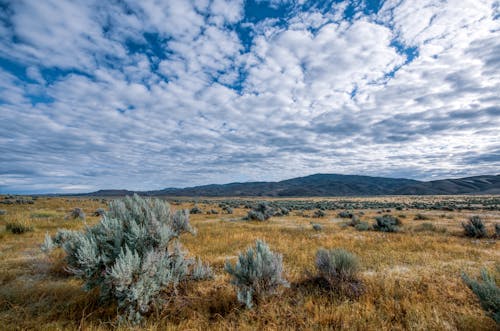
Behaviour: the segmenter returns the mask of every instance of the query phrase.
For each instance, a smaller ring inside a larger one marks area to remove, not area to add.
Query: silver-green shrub
[[[363,286],[358,277],[359,269],[359,265],[358,258],[353,254],[341,248],[330,249],[332,250],[320,249],[318,250],[316,256],[316,265],[318,272],[318,276],[328,288],[340,294],[346,295],[350,297],[357,297],[363,292]]]
[[[500,325],[500,289],[497,285],[493,274],[489,274],[486,269],[481,269],[481,276],[482,280],[479,281],[469,278],[469,276],[464,273],[462,274],[462,278],[466,284],[474,293],[477,296],[482,307],[488,314],[490,316],[495,320],[498,325]]]
[[[184,210],[173,213],[168,203],[157,199],[148,199],[135,196],[112,201],[99,223],[80,231],[59,230],[53,238],[47,236],[41,250],[49,252],[56,247],[62,247],[66,254],[67,271],[84,280],[84,290],[99,288],[102,300],[111,300],[117,302],[121,321],[138,322],[158,306],[162,290],[168,287],[174,287],[181,281],[187,279],[198,279],[208,275],[209,266],[201,268],[193,259],[188,259],[179,242],[180,235],[186,232],[195,233],[189,223],[189,212]],[[192,276],[192,268],[196,275]]]
[[[283,270],[282,255],[271,251],[268,245],[263,241],[257,239],[255,247],[248,248],[246,252],[241,252],[235,265],[233,265],[228,261],[226,262],[225,269],[231,276],[231,283],[236,286],[238,301],[246,305],[247,308],[251,308],[255,300],[264,296],[275,293],[280,286],[288,286],[288,282],[283,277]]]
[[[464,232],[467,237],[478,238],[482,238],[487,237],[487,231],[485,226],[482,220],[479,216],[472,216],[467,223],[462,223],[462,227],[464,228]]]

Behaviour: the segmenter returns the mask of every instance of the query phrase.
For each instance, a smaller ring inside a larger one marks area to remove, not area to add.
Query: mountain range
[[[400,195],[444,195],[467,194],[500,194],[500,175],[489,175],[452,179],[448,179],[429,181],[422,181],[400,178],[392,178],[350,175],[328,174],[316,174],[275,182],[251,182],[207,185],[183,188],[167,188],[160,190],[148,191],[104,190],[78,195],[93,196],[122,196],[136,193],[151,196],[176,196],[199,197],[234,197],[241,196],[250,197],[259,196],[276,197],[353,196]]]

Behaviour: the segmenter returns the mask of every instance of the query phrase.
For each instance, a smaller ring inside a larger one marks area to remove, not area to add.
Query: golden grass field
[[[199,231],[196,236],[184,235],[181,241],[191,256],[196,256],[211,264],[216,274],[216,279],[182,285],[177,296],[171,299],[162,310],[148,318],[142,328],[151,330],[260,330],[498,330],[498,325],[482,311],[477,299],[460,278],[462,270],[475,278],[483,266],[492,271],[500,264],[500,253],[498,241],[493,239],[470,239],[462,235],[461,222],[473,215],[481,215],[491,233],[492,224],[500,221],[500,211],[452,212],[405,210],[392,212],[393,216],[403,215],[403,233],[360,232],[351,227],[342,226],[347,221],[337,218],[338,211],[327,211],[327,217],[316,219],[300,216],[273,217],[269,222],[249,222],[240,220],[246,213],[246,209],[236,209],[233,215],[191,215],[191,223]],[[72,198],[40,198],[32,205],[0,205],[8,213],[0,217],[0,330],[36,329],[41,330],[103,330],[126,327],[116,322],[116,306],[99,306],[97,292],[83,292],[81,282],[67,275],[64,271],[61,252],[55,252],[49,258],[39,251],[46,231],[52,235],[60,228],[80,229],[84,227],[83,221],[64,219],[74,207],[81,207],[88,216],[99,207],[107,207],[99,200]],[[253,244],[256,238],[264,239],[273,250],[283,254],[286,276],[291,285],[276,296],[270,297],[251,310],[247,310],[238,304],[235,290],[229,283],[229,276],[223,271],[225,259],[234,259],[238,252]],[[340,298],[304,284],[308,270],[314,270],[315,253],[319,247],[327,248],[342,247],[358,255],[362,268],[361,276],[367,291],[357,300]],[[12,221],[22,222],[34,227],[34,231],[21,234],[13,234],[5,230],[5,225]],[[433,222],[440,231],[414,231],[422,222]],[[365,210],[361,219],[372,223],[377,210]],[[423,213],[431,218],[427,221],[413,220],[416,213]],[[323,224],[323,231],[313,231],[311,222]],[[173,206],[174,209],[189,208],[194,205],[188,202]],[[98,221],[99,217],[87,216],[87,223],[92,224]],[[218,207],[200,205],[204,210]],[[381,199],[409,199],[393,197]]]

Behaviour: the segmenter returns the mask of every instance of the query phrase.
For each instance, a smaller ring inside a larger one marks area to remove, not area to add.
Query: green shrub
[[[353,215],[350,222],[348,224],[349,226],[356,227],[356,225],[357,225],[361,222],[359,216]]]
[[[321,218],[326,216],[326,213],[322,210],[316,210],[313,215],[314,218]]]
[[[247,215],[247,219],[250,220],[264,221],[267,220],[274,215],[274,211],[269,205],[267,202],[261,202],[254,208],[249,211]]]
[[[343,218],[351,218],[353,217],[353,213],[348,211],[343,211],[339,213],[338,212],[338,217]]]
[[[478,238],[483,238],[487,236],[487,231],[485,226],[483,222],[479,216],[472,216],[467,223],[462,223],[462,227],[464,228],[464,233],[467,237]]]
[[[192,208],[191,207],[190,214],[202,214],[203,212],[203,210],[196,205]]]
[[[363,286],[358,276],[359,270],[359,265],[358,258],[353,254],[341,248],[331,249],[332,250],[321,249],[317,251],[316,258],[316,265],[318,272],[318,276],[328,288],[340,294],[349,296],[350,297],[358,297],[363,292]]]
[[[312,223],[312,228],[316,231],[321,231],[323,228],[321,224],[316,223]]]
[[[180,245],[179,238],[181,234],[194,231],[189,224],[189,214],[187,210],[171,212],[169,204],[158,199],[146,199],[135,195],[121,200],[115,200],[110,203],[109,208],[99,223],[91,227],[86,227],[82,232],[78,231],[59,230],[54,239],[47,235],[41,250],[48,253],[55,247],[61,247],[65,251],[68,271],[84,281],[84,290],[98,288],[104,301],[115,301],[118,305],[120,320],[127,320],[131,322],[139,322],[143,316],[151,313],[161,302],[160,293],[167,287],[175,287],[181,280],[199,278],[200,273],[193,259],[187,259]],[[193,265],[196,276],[192,273]]]
[[[33,231],[33,227],[28,225],[24,223],[18,222],[10,222],[6,224],[6,230],[9,231],[14,234],[22,234],[24,233]]]
[[[400,231],[400,225],[402,224],[400,220],[398,218],[391,215],[386,214],[386,215],[376,217],[376,222],[373,226],[374,230],[378,231],[387,232],[396,232]]]
[[[0,217],[2,215],[6,215],[7,213],[7,211],[5,210],[1,210],[0,208]]]
[[[490,316],[495,320],[497,324],[500,324],[500,289],[497,285],[494,276],[489,274],[487,270],[483,269],[481,272],[481,281],[474,280],[469,278],[465,273],[462,274],[462,278],[467,285],[479,299],[481,306],[487,313]]]
[[[356,230],[361,231],[367,231],[371,229],[371,226],[366,222],[360,222],[354,226]]]
[[[79,218],[80,219],[84,220],[85,219],[85,215],[84,211],[80,208],[74,208],[70,213],[70,218],[75,219]]]
[[[288,286],[288,282],[283,277],[283,270],[282,255],[277,253],[272,252],[267,244],[261,240],[257,240],[255,248],[251,247],[245,252],[239,253],[238,260],[234,266],[228,261],[226,261],[225,269],[231,276],[231,283],[236,286],[238,301],[250,308],[253,306],[253,302],[264,296],[275,293],[280,286]]]

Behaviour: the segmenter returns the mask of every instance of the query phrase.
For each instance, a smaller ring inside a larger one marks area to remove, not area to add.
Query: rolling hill
[[[465,194],[500,194],[500,175],[490,175],[430,181],[422,181],[400,178],[392,178],[349,175],[327,174],[315,174],[309,176],[294,178],[277,182],[254,182],[219,184],[215,184],[183,188],[168,188],[160,190],[151,191],[135,192],[140,194],[154,196],[196,196],[213,197],[236,196],[300,197],[329,196],[363,196],[386,195],[442,195]],[[121,196],[134,193],[135,191],[121,190],[101,190],[96,192],[79,195],[96,196]]]

